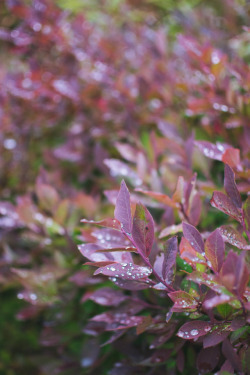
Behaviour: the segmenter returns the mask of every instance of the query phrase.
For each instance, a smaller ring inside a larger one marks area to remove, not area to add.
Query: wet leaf
[[[169,293],[168,294],[168,295],[174,303],[174,305],[171,309],[171,311],[176,312],[181,312],[187,310],[196,310],[198,303],[193,296],[184,291],[177,291]]]
[[[122,229],[127,233],[131,233],[132,227],[132,219],[130,203],[130,195],[127,187],[124,181],[125,180],[122,180],[120,190],[117,197],[115,209],[114,214],[115,217],[121,224]]]
[[[237,208],[241,208],[242,204],[240,195],[235,182],[235,176],[233,171],[229,165],[225,164],[224,179],[224,186],[226,191],[228,195],[234,203]]]
[[[181,327],[177,333],[177,337],[178,336],[184,339],[194,339],[205,335],[211,330],[212,326],[209,322],[194,320],[196,321],[191,321],[186,323],[182,326]]]
[[[218,228],[224,240],[232,245],[238,247],[236,248],[242,249],[249,250],[250,248],[245,239],[236,229],[228,225],[225,225]]]
[[[204,252],[204,245],[203,240],[200,234],[197,229],[193,226],[187,223],[183,222],[183,231],[184,237],[188,240],[190,244],[195,250],[201,254],[205,253]]]
[[[215,191],[210,202],[212,206],[216,208],[240,222],[241,222],[242,218],[241,212],[238,209],[233,202],[230,197],[229,197],[223,193],[216,191]]]
[[[121,224],[118,220],[110,218],[109,218],[98,221],[95,221],[86,219],[82,219],[81,222],[90,224],[94,224],[96,225],[105,227],[120,230],[121,228]]]
[[[94,275],[101,274],[112,277],[118,277],[124,280],[139,280],[145,278],[147,278],[152,272],[151,268],[146,267],[138,266],[132,263],[115,263],[110,266],[101,267],[95,271]]]
[[[140,203],[136,204],[136,208],[133,220],[132,235],[133,240],[139,252],[141,252],[148,257],[152,249],[153,244],[154,240],[154,222],[152,217],[148,210]]]
[[[177,237],[173,237],[166,241],[166,242],[164,254],[164,259],[162,265],[162,274],[164,279],[167,284],[171,284],[174,276],[175,267],[176,263],[176,258],[178,250],[178,244]]]
[[[204,141],[195,141],[195,144],[200,150],[204,155],[212,159],[218,160],[222,160],[222,156],[224,151],[224,148],[221,148],[216,145],[211,143],[212,142]]]

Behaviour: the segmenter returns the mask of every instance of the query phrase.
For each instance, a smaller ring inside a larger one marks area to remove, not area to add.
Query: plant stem
[[[127,237],[136,249],[137,249],[138,253],[146,264],[151,268],[153,273],[157,280],[161,283],[166,287],[168,292],[170,292],[174,291],[174,288],[168,285],[167,284],[164,279],[160,277],[156,271],[154,269],[151,264],[149,260],[136,245],[132,237],[122,229],[122,233]]]

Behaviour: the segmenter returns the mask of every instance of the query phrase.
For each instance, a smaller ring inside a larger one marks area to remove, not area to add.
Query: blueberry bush
[[[202,1],[122,0],[83,1],[73,0],[4,0],[0,8],[1,79],[0,142],[0,288],[1,298],[0,321],[0,375],[107,374],[112,375],[249,374],[250,300],[249,278],[250,266],[250,198],[249,57],[249,4],[243,0]]]

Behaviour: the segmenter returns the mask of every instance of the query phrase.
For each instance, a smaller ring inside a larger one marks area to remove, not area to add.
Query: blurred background
[[[93,271],[82,266],[83,260],[78,253],[77,244],[89,236],[80,223],[81,218],[98,219],[113,215],[113,190],[118,189],[120,179],[124,176],[131,188],[142,186],[157,190],[173,191],[178,176],[191,177],[193,164],[204,180],[209,177],[209,160],[197,155],[190,162],[188,143],[192,138],[213,141],[224,140],[248,154],[250,135],[247,125],[250,78],[247,66],[250,58],[249,18],[250,4],[243,0],[202,1],[193,0],[2,0],[0,7],[0,104],[0,292],[1,296],[0,321],[0,375],[105,374],[116,374],[112,369],[120,355],[110,344],[101,348],[98,333],[87,324],[89,317],[106,309],[85,297],[86,292],[95,288],[100,279],[91,277]],[[203,214],[202,226],[206,226],[213,217]],[[158,140],[159,135],[164,136],[164,143]]]

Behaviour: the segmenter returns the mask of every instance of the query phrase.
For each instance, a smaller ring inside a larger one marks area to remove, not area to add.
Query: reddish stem
[[[160,277],[156,271],[155,271],[150,262],[148,257],[145,256],[136,245],[132,237],[122,229],[122,233],[127,237],[136,249],[137,249],[138,253],[146,264],[151,268],[153,273],[157,280],[161,283],[166,287],[168,292],[171,292],[175,290],[175,289],[168,285],[167,284],[164,279]]]

